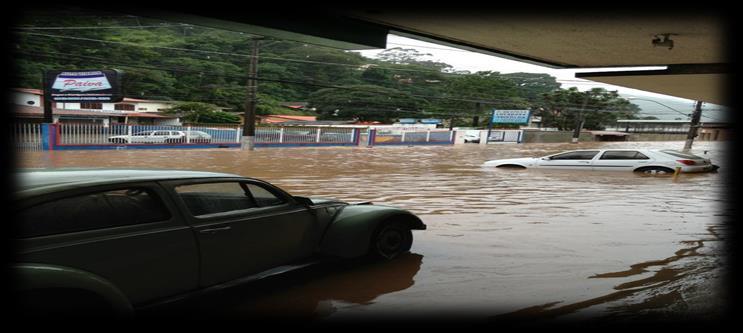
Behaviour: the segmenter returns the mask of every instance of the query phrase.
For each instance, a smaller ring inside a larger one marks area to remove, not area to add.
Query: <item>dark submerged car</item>
[[[327,259],[367,257],[384,260],[392,259],[409,250],[413,240],[411,230],[427,228],[419,218],[406,210],[369,204],[351,204],[335,200],[293,196],[264,181],[230,174],[172,170],[38,170],[19,172],[17,179],[19,187],[15,199],[14,238],[17,251],[12,270],[16,279],[15,292],[25,314],[38,315],[91,313],[126,315],[141,307],[148,307],[184,297],[230,286],[301,267]]]

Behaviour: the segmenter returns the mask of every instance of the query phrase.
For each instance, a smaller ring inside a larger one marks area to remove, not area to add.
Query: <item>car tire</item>
[[[645,167],[635,170],[635,172],[641,173],[647,175],[664,175],[673,174],[675,171],[672,169],[664,167]]]
[[[372,259],[381,260],[391,260],[404,253],[409,251],[412,245],[413,237],[411,229],[405,224],[401,222],[396,221],[382,224],[373,235],[370,246],[370,255]]]

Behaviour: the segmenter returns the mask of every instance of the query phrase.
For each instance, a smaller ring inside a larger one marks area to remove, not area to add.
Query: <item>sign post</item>
[[[499,110],[493,109],[489,122],[488,127],[488,136],[486,142],[490,140],[491,132],[494,124],[516,124],[527,125],[531,116],[531,110]]]

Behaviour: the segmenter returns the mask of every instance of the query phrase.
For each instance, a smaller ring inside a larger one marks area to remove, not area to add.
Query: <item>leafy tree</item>
[[[473,115],[478,115],[484,123],[492,108],[532,108],[542,113],[544,121],[568,129],[574,126],[576,104],[580,107],[583,96],[573,91],[560,89],[554,77],[545,74],[454,71],[451,65],[430,59],[430,54],[411,49],[395,48],[380,53],[378,58],[370,59],[353,52],[280,40],[264,40],[259,45],[257,114],[293,113],[309,114],[305,111],[288,110],[279,103],[290,101],[306,101],[318,109],[320,118],[355,118],[388,121],[401,117],[453,117],[455,124],[471,124]],[[49,32],[32,31],[19,33],[9,49],[15,53],[14,74],[11,78],[17,87],[41,88],[41,72],[45,69],[119,69],[124,72],[123,91],[129,97],[178,101],[192,101],[212,104],[237,112],[244,112],[247,94],[247,69],[253,45],[251,36],[238,32],[178,24],[131,16],[98,15],[71,10],[36,10],[28,13],[17,23],[26,26],[53,27],[74,27],[99,25],[107,29],[74,29]],[[599,127],[611,120],[614,114],[633,118],[633,105],[607,92],[592,97],[586,107],[586,126]],[[211,112],[193,112],[195,119],[202,123],[211,118]],[[163,25],[155,28],[136,28],[144,25]],[[625,114],[609,110],[626,109]],[[482,101],[477,113],[477,101]]]
[[[620,97],[616,91],[608,91],[602,88],[594,88],[589,91],[581,92],[575,86],[566,90],[562,89],[543,94],[543,102],[537,110],[537,115],[542,116],[542,122],[544,127],[556,127],[561,130],[573,130],[581,118],[584,120],[584,129],[604,129],[606,125],[613,123],[620,117],[626,118],[631,116],[639,111],[639,107]]]
[[[421,112],[427,104],[425,100],[414,97],[407,93],[398,90],[372,85],[356,85],[340,88],[332,88],[322,89],[309,96],[310,107],[316,108],[320,119],[357,119],[365,121],[379,121],[388,122],[401,117],[407,117],[413,114]]]

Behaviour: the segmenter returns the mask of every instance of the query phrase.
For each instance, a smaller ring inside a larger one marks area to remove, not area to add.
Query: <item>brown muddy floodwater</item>
[[[287,316],[329,321],[380,316],[435,318],[448,315],[483,320],[523,318],[590,319],[681,316],[694,315],[713,319],[722,312],[724,289],[723,222],[727,222],[725,178],[730,169],[726,164],[726,143],[695,142],[693,153],[706,155],[721,167],[718,173],[682,174],[675,180],[671,177],[650,177],[621,172],[517,170],[486,169],[480,165],[490,159],[544,155],[575,148],[683,148],[683,142],[591,142],[576,144],[523,144],[353,148],[268,148],[245,151],[233,149],[203,150],[150,150],[33,152],[19,156],[19,167],[168,168],[225,172],[264,179],[296,195],[332,197],[352,202],[366,201],[405,208],[419,215],[428,226],[428,230],[414,232],[414,243],[410,254],[387,263],[311,269],[224,292],[223,297],[196,300],[200,315],[254,318],[262,316]]]

